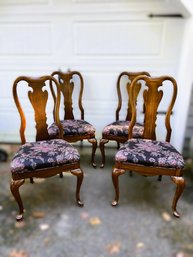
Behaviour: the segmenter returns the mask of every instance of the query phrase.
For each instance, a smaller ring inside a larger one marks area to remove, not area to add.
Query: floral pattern
[[[95,132],[95,128],[89,123],[87,121],[81,120],[62,120],[61,123],[63,128],[64,134],[65,135],[71,136],[78,135],[93,135],[94,137]],[[51,138],[54,138],[58,136],[59,130],[55,123],[54,123],[48,128],[48,132]]]
[[[116,121],[108,125],[103,129],[102,134],[106,136],[116,136],[128,138],[128,130],[130,122],[131,121]],[[133,138],[141,138],[144,130],[143,125],[136,123],[133,128]]]
[[[13,158],[11,164],[11,171],[13,172],[22,173],[38,169],[51,167],[58,166],[69,163],[74,163],[79,162],[80,156],[77,150],[72,145],[61,139],[54,139],[56,140],[41,141],[26,143],[20,147],[20,148]]]
[[[170,143],[162,141],[158,141],[146,139],[130,139],[120,148],[115,157],[115,160],[119,162],[141,164],[149,166],[156,166],[170,168],[176,168],[182,169],[184,166],[184,161],[182,156],[181,155]]]

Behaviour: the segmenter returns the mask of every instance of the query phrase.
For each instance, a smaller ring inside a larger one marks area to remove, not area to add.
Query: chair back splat
[[[92,145],[92,149],[91,162],[94,168],[96,164],[94,159],[97,146],[97,141],[95,137],[95,129],[93,125],[88,122],[84,120],[84,109],[82,104],[82,100],[84,84],[83,78],[80,72],[76,71],[69,71],[65,73],[61,71],[54,71],[52,74],[58,81],[61,93],[64,99],[64,118],[61,122],[63,129],[63,136],[66,141],[71,142],[81,141],[87,139]],[[77,86],[76,81],[78,81],[74,79],[75,75],[79,80],[79,86],[80,86],[78,98],[78,106],[80,113],[80,119],[76,119],[73,112],[73,96],[74,88]],[[54,123],[48,130],[49,135],[53,138],[58,138],[58,131]],[[55,93],[52,91],[53,98],[56,99]]]
[[[63,129],[61,125],[59,117],[60,93],[59,85],[56,79],[51,76],[46,76],[35,78],[20,76],[15,81],[13,85],[13,97],[21,119],[20,134],[22,145],[15,154],[11,162],[11,169],[12,177],[10,187],[12,193],[19,207],[19,213],[16,218],[20,222],[23,218],[24,207],[20,196],[19,189],[24,183],[25,179],[29,179],[32,184],[35,178],[47,178],[59,174],[61,178],[64,172],[70,172],[77,177],[76,199],[79,206],[83,206],[79,196],[81,186],[83,179],[83,172],[80,166],[80,156],[77,150],[69,143],[63,140]],[[28,97],[34,111],[34,117],[36,133],[36,138],[35,142],[26,142],[26,138],[25,134],[26,128],[26,118],[17,93],[19,85],[24,84],[28,86]],[[58,130],[58,139],[52,139],[48,132],[47,116],[46,113],[49,96],[49,91],[56,92],[54,96],[54,112],[53,110],[55,124]]]
[[[172,208],[174,216],[179,217],[180,215],[176,209],[177,205],[177,202],[183,191],[185,186],[185,181],[182,175],[183,175],[184,161],[182,155],[170,143],[172,129],[171,128],[170,119],[177,94],[177,84],[174,78],[169,76],[163,76],[155,78],[141,75],[133,80],[131,84],[129,94],[131,105],[132,116],[128,131],[128,139],[119,149],[115,156],[115,165],[112,173],[112,177],[115,190],[115,199],[112,203],[113,207],[118,204],[119,196],[119,190],[118,177],[128,171],[134,171],[146,176],[157,176],[161,177],[163,175],[170,176],[172,180],[177,186],[173,201]],[[142,135],[140,138],[134,138],[133,134],[136,122],[137,116],[136,106],[137,96],[135,88],[141,80],[145,82],[145,89],[143,89],[144,109],[144,127]],[[165,124],[161,124],[163,130],[164,125],[166,129],[166,135],[165,140],[159,141],[156,137],[156,128],[157,116],[159,113],[158,108],[160,105],[163,98],[163,94],[168,92],[169,88],[172,88],[172,94],[170,102],[166,108],[166,112],[161,112],[165,114]],[[163,85],[167,86],[167,91],[163,91]]]
[[[128,81],[126,85],[126,86],[128,97],[127,112],[125,121],[130,121],[132,116],[131,109],[131,104],[129,95],[130,87],[130,86],[132,82],[136,77],[142,75],[149,76],[151,75],[147,72],[128,72],[124,71],[118,76],[117,83],[117,87],[118,105],[116,111],[116,121],[120,120],[119,119],[119,115],[122,105],[121,85],[121,80],[125,75],[128,79]],[[137,96],[141,88],[141,83],[138,83],[135,88],[134,93]]]
[[[78,103],[79,103],[79,107],[81,114],[81,119],[84,120],[84,110],[82,104],[82,99],[84,84],[83,78],[80,72],[76,71],[70,71],[66,73],[64,73],[60,71],[56,71],[52,73],[52,76],[58,75],[58,80],[61,93],[63,94],[64,102],[64,119],[70,119],[72,120],[76,118],[74,118],[73,109],[73,102],[72,97],[74,89],[74,83],[72,80],[73,76],[77,75],[80,81],[80,87]],[[51,93],[53,93],[53,97],[55,97],[54,92]]]
[[[129,129],[129,138],[133,138],[132,132],[134,124],[135,126],[136,118],[136,106],[135,104],[137,100],[137,94],[135,94],[136,90],[135,91],[136,83],[137,83],[141,80],[145,81],[146,83],[147,89],[145,89],[143,93],[144,103],[144,110],[145,108],[144,117],[144,129],[143,133],[142,138],[156,140],[156,123],[158,111],[158,108],[163,96],[163,90],[161,89],[163,86],[163,82],[165,81],[169,81],[172,83],[169,85],[173,87],[173,93],[170,104],[168,106],[165,117],[165,126],[167,131],[165,140],[170,143],[171,133],[172,131],[170,121],[172,110],[176,99],[177,93],[177,86],[176,82],[173,78],[168,76],[164,76],[157,78],[152,78],[144,76],[140,76],[136,78],[135,78],[132,83],[130,92],[131,106],[132,111],[133,115],[131,121]]]
[[[100,141],[100,147],[102,159],[101,168],[103,168],[105,164],[105,152],[104,145],[110,141],[108,140],[112,140],[117,142],[117,148],[121,147],[120,146],[120,143],[124,143],[128,138],[128,130],[130,122],[132,115],[131,107],[131,103],[129,95],[130,87],[133,80],[140,75],[146,76],[150,76],[150,74],[149,73],[144,71],[140,72],[131,72],[123,71],[125,72],[121,72],[119,76],[118,76],[116,88],[117,89],[118,103],[117,108],[115,112],[115,118],[116,120],[109,124],[104,127],[102,133],[102,137]],[[127,105],[126,118],[123,120],[120,119],[120,112],[122,109],[122,91],[121,87],[125,86],[125,84],[121,82],[123,81],[121,80],[126,77],[127,78],[126,89],[128,99],[127,101]],[[134,130],[133,137],[137,138],[142,136],[143,130],[143,124],[137,123],[136,122]],[[135,87],[134,92],[133,94],[137,96],[138,95],[141,88],[141,84],[139,81]]]

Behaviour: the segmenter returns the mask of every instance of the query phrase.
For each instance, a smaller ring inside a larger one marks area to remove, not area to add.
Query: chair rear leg
[[[178,218],[180,217],[180,215],[178,211],[176,210],[177,204],[178,201],[185,187],[185,181],[183,177],[179,177],[173,176],[171,178],[173,182],[177,185],[176,191],[174,196],[172,205],[173,215]]]
[[[16,217],[16,219],[18,222],[23,220],[23,216],[24,210],[22,201],[20,195],[19,191],[19,187],[24,184],[25,180],[26,179],[16,180],[11,179],[10,185],[10,189],[18,205],[19,209],[19,213]]]
[[[77,177],[77,181],[76,194],[76,198],[77,204],[81,207],[85,206],[84,205],[84,204],[80,199],[80,190],[82,183],[84,175],[83,171],[80,169],[75,169],[77,170],[72,170],[71,173]]]
[[[115,199],[112,203],[112,206],[116,206],[118,205],[119,197],[119,184],[118,180],[119,176],[125,173],[125,170],[121,169],[114,168],[114,169],[112,173],[112,179],[115,191]]]
[[[96,166],[95,159],[95,154],[97,146],[97,142],[96,138],[90,138],[92,139],[88,139],[88,143],[89,141],[92,145],[92,149],[91,162],[93,167],[96,168],[97,164]]]
[[[108,143],[110,141],[106,139],[101,138],[103,139],[100,140],[99,148],[100,147],[101,154],[102,160],[102,164],[101,162],[100,168],[104,168],[105,162],[105,155],[104,144]]]

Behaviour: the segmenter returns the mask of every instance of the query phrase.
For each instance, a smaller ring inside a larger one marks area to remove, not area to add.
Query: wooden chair
[[[52,76],[57,76],[58,82],[59,82],[60,90],[64,98],[64,118],[61,122],[63,129],[63,136],[66,141],[71,142],[81,141],[87,139],[92,145],[92,151],[91,160],[93,167],[96,167],[95,160],[94,161],[97,145],[97,141],[95,137],[95,128],[91,124],[84,120],[84,110],[82,104],[82,100],[83,90],[84,84],[82,76],[78,71],[70,71],[66,73],[59,71],[52,72]],[[74,89],[75,84],[72,80],[74,76],[78,76],[80,83],[80,87],[78,103],[81,115],[80,119],[75,119],[73,112],[73,102],[72,97]],[[58,129],[55,123],[53,123],[48,130],[49,135],[53,138],[58,138]],[[55,100],[55,96],[53,92],[53,96]]]
[[[20,134],[22,145],[13,158],[11,164],[12,179],[10,187],[13,195],[19,207],[19,213],[15,219],[20,222],[23,218],[23,214],[24,210],[19,191],[20,186],[24,184],[25,179],[29,178],[32,184],[33,182],[33,178],[46,178],[69,171],[77,177],[76,199],[79,206],[83,206],[79,196],[80,189],[83,179],[83,172],[80,166],[80,157],[78,151],[70,144],[62,139],[62,128],[59,119],[60,92],[58,83],[54,77],[50,76],[45,76],[38,78],[32,78],[23,76],[19,76],[15,81],[13,85],[13,97],[21,118]],[[17,89],[20,84],[29,86],[28,96],[31,104],[34,110],[35,125],[36,131],[36,142],[26,142],[25,130],[26,128],[26,117],[23,110],[18,96]],[[54,114],[55,121],[59,129],[59,139],[50,139],[47,129],[48,125],[47,124],[46,108],[48,100],[48,93],[47,88],[51,87],[51,89],[56,91],[56,94]]]
[[[131,83],[133,79],[140,75],[144,75],[149,76],[151,75],[147,72],[125,72],[127,71],[123,72],[118,76],[117,85],[118,104],[115,115],[116,121],[113,122],[104,127],[102,131],[102,138],[100,141],[100,147],[102,159],[102,163],[100,167],[103,168],[105,164],[105,154],[104,145],[110,141],[108,140],[112,140],[117,142],[118,147],[119,149],[119,144],[122,143],[126,142],[128,138],[128,130],[131,118],[131,104],[129,98],[129,90]],[[119,116],[122,106],[121,84],[121,79],[125,76],[127,76],[128,80],[126,87],[128,95],[128,99],[127,112],[125,120],[121,120],[120,121]],[[136,123],[134,127],[134,131],[133,136],[136,138],[141,137],[141,136],[143,132],[143,124],[139,123]],[[140,91],[141,85],[139,82],[136,88],[136,95]]]
[[[112,203],[113,207],[118,204],[119,196],[119,192],[118,177],[126,172],[131,170],[146,176],[166,175],[171,177],[172,181],[176,184],[177,187],[173,201],[172,207],[174,216],[178,217],[181,215],[176,211],[177,202],[182,193],[185,186],[184,178],[182,177],[183,173],[184,161],[181,155],[170,143],[171,131],[170,118],[177,94],[177,84],[173,77],[165,76],[155,78],[144,76],[139,76],[134,79],[130,87],[130,99],[131,103],[132,117],[128,132],[129,136],[129,140],[117,151],[115,158],[115,165],[112,174],[112,178],[115,190],[115,199]],[[162,92],[163,85],[169,87],[172,85],[173,93],[171,101],[166,112],[165,121],[166,133],[166,137],[165,141],[156,141],[156,128],[157,110],[163,96],[163,90]],[[135,93],[135,87],[139,81],[145,81],[147,87],[146,88],[143,93],[145,109],[144,129],[142,138],[134,139],[132,133],[136,120],[136,108],[135,104],[137,97]],[[167,84],[165,85],[165,80]]]

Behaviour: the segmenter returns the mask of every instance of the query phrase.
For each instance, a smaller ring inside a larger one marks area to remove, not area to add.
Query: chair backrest
[[[155,78],[151,77],[143,76],[143,75],[135,78],[132,82],[130,88],[130,92],[129,92],[131,104],[132,116],[131,122],[129,128],[129,138],[132,138],[132,129],[136,121],[136,106],[135,104],[137,99],[137,95],[135,93],[135,88],[139,81],[144,81],[146,86],[143,92],[143,97],[145,110],[144,117],[144,127],[143,138],[149,139],[156,140],[156,123],[158,111],[158,108],[162,99],[163,95],[163,82],[168,81],[172,83],[166,83],[165,87],[166,86],[172,87],[172,93],[171,100],[166,109],[165,116],[165,120],[166,136],[165,140],[170,143],[171,133],[172,131],[170,123],[170,119],[173,107],[176,99],[177,93],[177,84],[174,78],[169,76],[163,76]]]
[[[150,76],[151,75],[147,72],[127,72],[125,71],[121,73],[120,74],[117,81],[117,89],[118,101],[118,105],[116,111],[116,121],[120,120],[119,119],[119,115],[122,105],[121,85],[121,78],[122,80],[123,76],[127,76],[129,81],[127,82],[126,87],[128,95],[128,99],[126,119],[124,120],[130,121],[131,119],[132,114],[131,109],[131,105],[129,96],[129,92],[130,86],[132,82],[137,76],[142,75]],[[134,90],[135,90],[135,93],[137,96],[141,88],[141,83],[138,83]]]
[[[29,88],[28,93],[28,97],[34,110],[34,114],[36,133],[36,141],[45,140],[49,139],[49,135],[47,129],[48,125],[47,124],[46,107],[48,99],[48,91],[46,90],[46,86],[49,87],[52,92],[54,92],[53,83],[54,82],[56,94],[55,102],[54,107],[54,119],[56,123],[59,128],[59,136],[61,139],[63,135],[62,128],[59,118],[60,93],[58,81],[54,77],[50,76],[45,76],[34,78],[24,76],[20,76],[14,81],[13,88],[13,97],[21,118],[20,133],[22,144],[26,142],[25,132],[26,126],[26,118],[25,113],[22,108],[18,95],[17,90],[19,84],[24,84],[19,82],[24,82]]]
[[[81,119],[84,120],[84,110],[82,104],[82,97],[84,85],[84,83],[82,75],[77,71],[69,71],[65,73],[60,71],[56,71],[52,73],[52,76],[56,76],[57,74],[61,93],[62,93],[64,100],[64,119],[74,119],[73,108],[73,102],[72,97],[74,89],[74,83],[72,80],[73,76],[77,75],[80,81],[80,89],[79,93],[78,104],[81,114]],[[55,97],[54,95],[53,93],[53,97]]]

